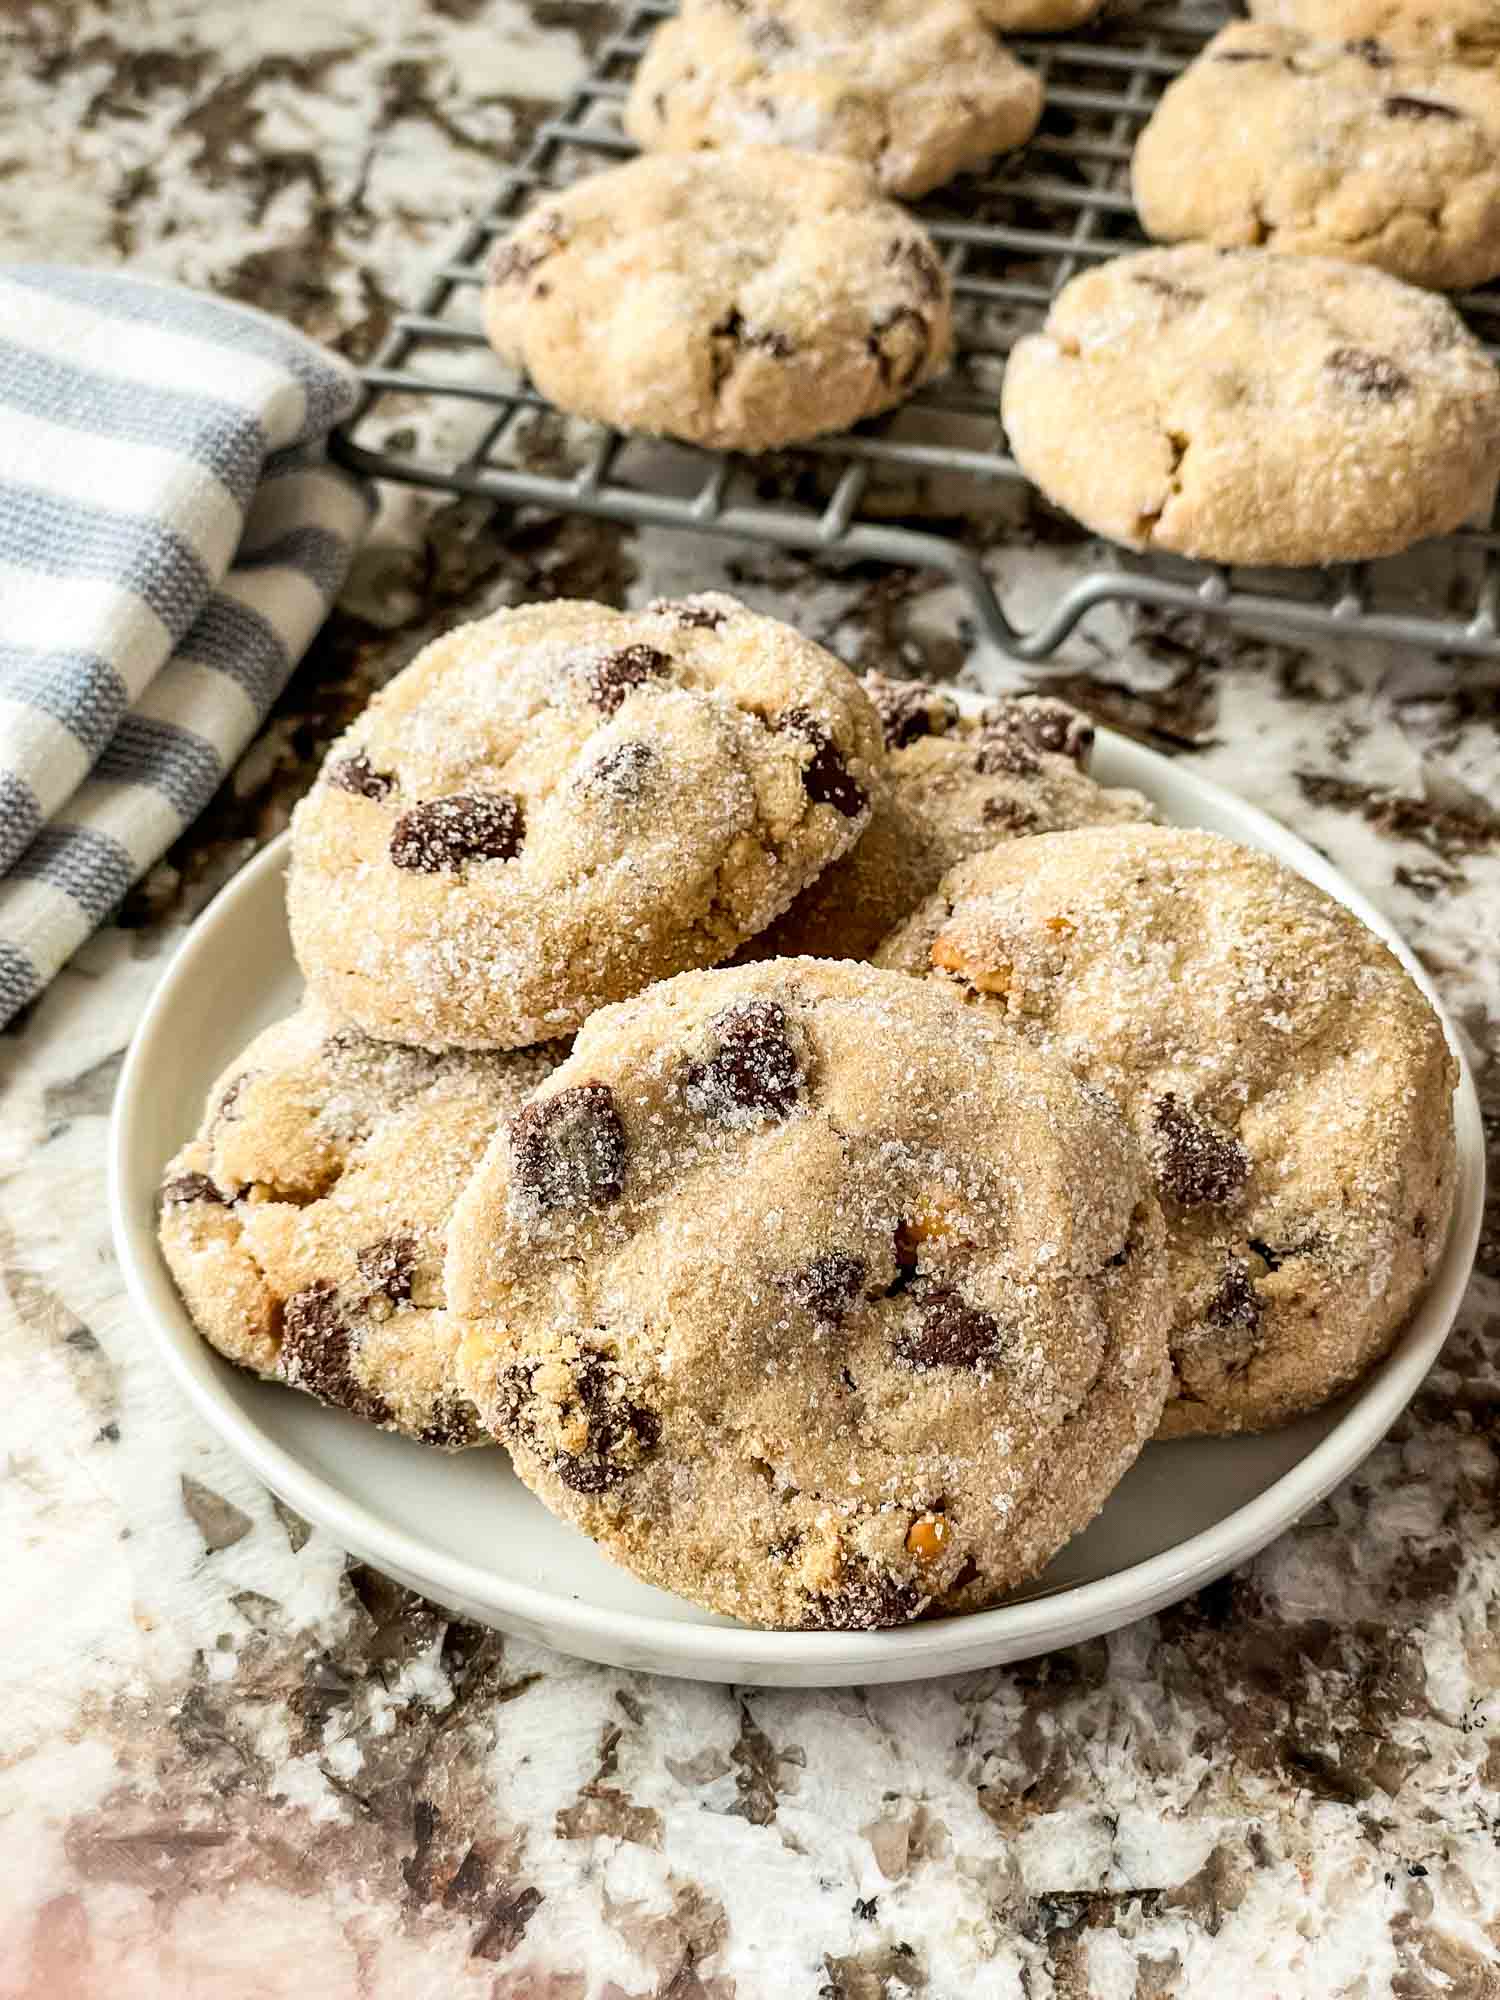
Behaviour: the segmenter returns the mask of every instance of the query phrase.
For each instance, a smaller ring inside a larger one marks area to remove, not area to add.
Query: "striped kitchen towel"
[[[366,494],[323,459],[327,432],[353,408],[358,380],[344,363],[269,316],[160,282],[60,266],[0,266],[0,1024],[33,997],[203,807],[252,737],[333,603],[367,520]]]

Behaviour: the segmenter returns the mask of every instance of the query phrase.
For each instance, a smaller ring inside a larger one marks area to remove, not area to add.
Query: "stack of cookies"
[[[1156,826],[1146,800],[1089,778],[1090,726],[1059,701],[1007,698],[966,714],[939,688],[854,675],[818,645],[723,595],[699,595],[628,614],[575,602],[512,609],[439,638],[335,745],[293,824],[288,908],[308,997],[231,1064],[162,1185],[161,1245],[203,1336],[235,1363],[435,1449],[499,1443],[534,1494],[637,1574],[714,1609],[777,1628],[878,1627],[989,1604],[1033,1575],[1092,1517],[1150,1437],[1273,1425],[1338,1393],[1385,1351],[1441,1254],[1454,1189],[1453,1066],[1438,1020],[1390,953],[1341,907],[1269,859],[1211,835]]]
[[[1491,514],[1500,470],[1500,375],[1449,303],[1423,287],[1462,288],[1500,275],[1500,73],[1491,0],[1259,0],[1253,21],[1228,25],[1168,89],[1135,149],[1134,198],[1148,235],[1182,247],[1113,258],[1064,284],[1042,329],[1017,343],[1007,368],[1000,414],[1015,460],[1043,493],[1094,531],[1126,545],[1242,565],[1309,565],[1383,557]],[[1070,29],[1096,10],[1093,0],[690,0],[654,33],[629,89],[623,124],[644,155],[535,206],[495,251],[484,303],[491,343],[561,408],[629,430],[755,453],[804,441],[890,410],[945,368],[954,343],[951,275],[920,222],[897,205],[1027,143],[1044,108],[1041,80],[1005,52],[995,28]]]

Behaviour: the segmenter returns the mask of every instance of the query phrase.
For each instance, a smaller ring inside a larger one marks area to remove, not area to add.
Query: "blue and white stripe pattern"
[[[172,286],[111,273],[42,265],[0,267],[0,1024],[33,996],[203,807],[249,741],[333,603],[367,520],[367,496],[323,458],[326,433],[353,408],[358,382],[348,366],[268,316]]]

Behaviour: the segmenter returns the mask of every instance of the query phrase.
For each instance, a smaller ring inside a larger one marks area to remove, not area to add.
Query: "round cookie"
[[[802,959],[679,977],[591,1019],[569,1059],[496,1139],[460,1204],[450,1239],[449,1292],[471,1319],[458,1362],[464,1384],[538,1496],[638,1575],[722,1612],[774,1627],[867,1628],[988,1602],[1035,1573],[1098,1509],[1156,1424],[1167,1382],[1161,1220],[1144,1162],[1117,1111],[1023,1041],[939,988],[864,967]]]
[[[776,915],[863,827],[884,757],[879,719],[851,673],[812,641],[713,593],[628,614],[581,601],[524,606],[454,629],[430,645],[371,705],[329,754],[319,782],[295,813],[288,901],[294,946],[309,984],[337,1013],[378,1036],[430,1047],[512,1047],[572,1031],[596,1008],[676,971],[725,959]]]
[[[1395,47],[1482,64],[1493,62],[1500,53],[1500,4],[1495,0],[1249,0],[1248,13],[1261,22],[1302,30],[1321,39],[1330,41],[1379,39]]]
[[[744,148],[729,154],[652,154],[592,176],[532,209],[493,253],[484,298],[484,326],[494,348],[560,408],[632,431],[664,435],[714,447],[762,451],[838,430],[897,405],[946,364],[952,338],[949,276],[924,228],[881,196],[869,174],[849,161],[773,148]]]
[[[230,1361],[389,1430],[450,1449],[487,1442],[453,1377],[455,1330],[445,1304],[443,1273],[447,1228],[455,1201],[496,1128],[559,1061],[561,1047],[506,1054],[438,1056],[371,1040],[310,1001],[253,1040],[211,1090],[200,1133],[170,1162],[162,1187],[159,1238],[165,1259],[204,1338]]]
[[[981,17],[1006,33],[1023,34],[1063,32],[1087,22],[1101,11],[1103,0],[973,0]]]
[[[1015,458],[1044,494],[1091,529],[1118,542],[1233,564],[1318,564],[1391,555],[1491,508],[1500,459],[1500,376],[1448,303],[1370,268],[1335,260],[1193,246],[1123,255],[1069,281],[1054,302],[1043,331],[1021,339],[1009,357],[1001,413]]]
[[[1161,241],[1202,240],[1224,246],[1260,245],[1278,252],[1323,253],[1373,265],[1417,284],[1450,289],[1479,284],[1500,272],[1500,74],[1432,56],[1398,55],[1381,42],[1321,43],[1291,29],[1237,22],[1225,28],[1169,87],[1137,143],[1133,166],[1133,195],[1145,231]]]
[[[637,69],[624,112],[625,130],[643,149],[674,152],[767,144],[841,156],[867,167],[887,194],[915,197],[1027,141],[1043,106],[1041,81],[1007,53],[965,0],[935,0],[914,10],[907,0],[757,0],[752,11],[739,0],[689,0],[680,12],[658,26]]]
[[[869,959],[888,932],[936,887],[955,863],[1009,838],[1094,824],[1153,818],[1154,809],[1139,792],[1101,787],[1085,774],[1095,731],[1087,718],[1061,701],[1043,696],[999,697],[976,713],[964,712],[941,688],[919,681],[897,681],[871,672],[861,682],[881,716],[887,744],[887,775],[874,797],[870,822],[854,848],[822,873],[785,914],[741,951],[742,960],[788,956]]]
[[[1215,835],[1177,828],[1124,827],[1051,835],[967,861],[879,953],[880,962],[955,986],[1120,1102],[1154,1166],[1166,1216],[1173,1299],[1174,1390],[1163,1434],[1267,1428],[1323,1402],[1349,1385],[1386,1350],[1440,1258],[1454,1194],[1453,1060],[1434,1012],[1387,947],[1343,907],[1273,859]]]

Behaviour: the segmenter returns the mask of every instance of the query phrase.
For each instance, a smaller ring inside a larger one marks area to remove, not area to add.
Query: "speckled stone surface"
[[[592,593],[616,603],[723,581],[866,665],[930,670],[991,688],[1024,678],[972,644],[955,596],[919,574],[824,574],[799,559],[555,519],[404,501],[388,510],[346,600],[221,798],[0,1048],[0,1495],[6,1561],[0,1697],[0,1992],[30,2000],[626,2000],[956,2000],[960,1998],[1491,2000],[1500,1987],[1500,1239],[1491,1231],[1458,1331],[1407,1417],[1355,1478],[1248,1569],[1151,1621],[1025,1666],[903,1688],[800,1694],[692,1686],[582,1666],[444,1619],[281,1510],[191,1416],[153,1362],[122,1298],[103,1210],[105,1120],[122,1049],[167,955],[210,894],[286,820],[326,741],[443,620],[543,594]],[[583,0],[114,0],[10,0],[0,20],[0,252],[136,264],[256,300],[362,356],[447,229],[581,65],[610,10]],[[1320,845],[1407,929],[1465,1026],[1490,1106],[1500,1106],[1500,773],[1496,669],[1377,652],[1305,650],[1106,614],[1047,671],[1048,685],[1253,797]],[[991,558],[1013,602],[1038,602],[1086,553],[1054,523],[1030,522]]]

